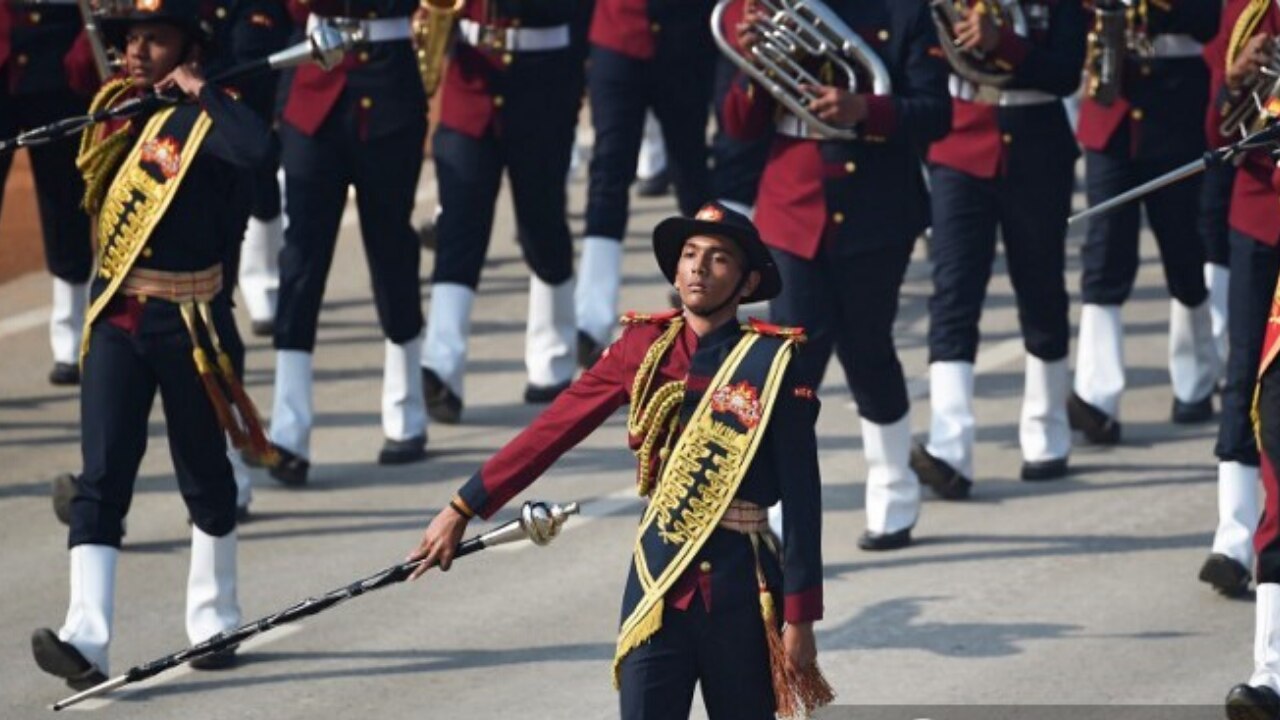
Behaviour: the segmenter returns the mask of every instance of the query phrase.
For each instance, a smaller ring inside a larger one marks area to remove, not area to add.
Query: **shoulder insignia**
[[[251,14],[249,20],[250,24],[263,27],[268,29],[274,27],[275,23],[271,17],[264,13],[256,12]]]
[[[621,324],[626,325],[664,325],[682,314],[681,309],[671,309],[666,311],[654,313],[643,313],[631,311],[624,314],[620,320]]]
[[[755,333],[768,336],[792,339],[798,342],[804,342],[806,338],[804,328],[797,326],[784,326],[771,323],[755,318],[749,318],[748,322],[742,329]]]

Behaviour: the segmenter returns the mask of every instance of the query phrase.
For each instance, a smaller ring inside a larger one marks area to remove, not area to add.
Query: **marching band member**
[[[824,139],[802,118],[780,107],[760,84],[740,77],[727,93],[724,111],[727,131],[738,140],[751,140],[772,131],[774,136],[755,204],[755,219],[783,278],[783,291],[771,303],[772,321],[805,327],[809,342],[795,360],[798,379],[808,386],[819,387],[833,351],[842,363],[848,387],[857,404],[868,471],[866,490],[867,528],[858,545],[866,550],[886,550],[908,546],[919,513],[920,485],[909,465],[911,447],[910,402],[892,334],[899,294],[915,240],[928,224],[928,196],[919,166],[929,143],[947,133],[951,111],[947,88],[948,65],[939,55],[937,38],[926,3],[889,0],[836,1],[831,7],[869,45],[887,69],[892,92],[853,94],[843,87],[821,86],[810,106],[819,119],[857,131],[857,140]],[[752,9],[737,26],[737,44],[746,50],[759,41]],[[830,67],[810,70],[817,78],[831,75]],[[870,89],[870,77],[864,77],[858,86]]]
[[[1026,357],[1024,393],[1019,432],[1023,480],[1048,480],[1065,476],[1071,439],[1066,413],[1068,386],[1068,298],[1065,286],[1065,234],[1072,193],[1074,163],[1079,154],[1061,100],[1078,88],[1085,47],[1085,16],[1081,3],[1034,0],[978,0],[953,29],[956,45],[963,53],[981,53],[1004,78],[984,84],[952,75],[953,121],[951,133],[933,145],[929,154],[932,200],[932,236],[930,246],[935,289],[930,300],[929,346],[931,423],[928,442],[913,449],[912,464],[921,481],[945,499],[967,498],[974,475],[974,363],[978,348],[980,317],[995,254],[998,226],[1016,299]]]
[[[354,186],[363,240],[379,322],[386,340],[382,401],[382,428],[385,439],[378,461],[384,464],[410,463],[425,459],[427,418],[420,379],[423,319],[419,283],[420,248],[410,221],[423,157],[427,104],[410,39],[409,18],[419,4],[414,0],[290,0],[291,13],[298,24],[328,22],[360,27],[365,41],[330,71],[308,64],[290,72],[280,128],[285,176],[285,202],[290,218],[280,259],[280,288],[275,327],[276,366],[271,438],[282,458],[271,470],[272,477],[289,486],[305,485],[310,467],[310,435],[313,422],[312,383],[317,321],[349,187]]]
[[[197,67],[208,36],[199,19],[197,0],[140,0],[129,13],[103,21],[104,31],[123,48],[127,75],[104,86],[92,108],[109,107],[152,90],[179,92],[189,101],[128,120],[87,130],[78,163],[85,175],[85,205],[93,217],[101,246],[86,317],[81,404],[83,468],[70,509],[71,596],[65,622],[58,632],[40,628],[31,639],[38,667],[80,690],[106,679],[113,618],[114,588],[122,527],[147,442],[148,419],[157,389],[161,395],[178,484],[192,521],[192,557],[187,589],[186,628],[193,644],[236,626],[241,618],[236,589],[236,489],[226,454],[224,432],[244,438],[255,453],[268,453],[267,440],[218,340],[223,329],[234,325],[227,294],[222,292],[223,264],[238,240],[243,218],[234,207],[235,185],[267,157],[269,128],[233,94],[206,83]],[[198,668],[222,668],[235,662],[234,648],[194,662]]]

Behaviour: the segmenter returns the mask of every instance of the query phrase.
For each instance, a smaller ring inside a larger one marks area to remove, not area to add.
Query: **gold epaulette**
[[[804,329],[798,326],[784,326],[771,323],[755,318],[749,318],[748,322],[743,325],[743,330],[767,336],[791,339],[798,343],[807,341]]]
[[[620,319],[621,325],[664,325],[676,318],[681,316],[683,310],[677,309],[673,309],[656,313],[643,313],[632,311],[625,313]]]
[[[122,128],[108,135],[102,125],[91,125],[82,132],[79,152],[75,162],[84,180],[85,192],[82,204],[91,216],[96,216],[111,181],[130,148],[131,142],[127,129]],[[135,86],[130,78],[117,78],[104,84],[92,100],[88,112],[93,113],[112,106]]]

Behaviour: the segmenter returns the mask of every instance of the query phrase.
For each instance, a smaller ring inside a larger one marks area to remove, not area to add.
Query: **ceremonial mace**
[[[391,566],[319,597],[311,597],[274,614],[221,633],[186,649],[134,667],[122,674],[55,703],[51,709],[59,711],[88,699],[149,678],[189,661],[229,648],[276,627],[322,612],[347,600],[406,580],[426,560],[417,560]],[[563,505],[532,501],[524,503],[519,518],[459,544],[454,557],[460,558],[490,547],[528,539],[538,546],[547,545],[558,533],[569,517],[580,512],[577,502]]]
[[[1072,216],[1068,220],[1069,226],[1082,220],[1111,211],[1120,206],[1187,178],[1202,172],[1212,165],[1225,164],[1231,162],[1240,155],[1251,150],[1265,148],[1275,148],[1280,145],[1280,123],[1275,123],[1249,135],[1234,143],[1205,152],[1201,158],[1188,163]]]
[[[206,81],[217,85],[267,71],[295,67],[309,61],[327,70],[337,65],[356,42],[360,41],[359,32],[340,28],[330,24],[321,24],[312,30],[304,41],[266,57],[244,62],[210,78]],[[88,126],[108,120],[126,118],[164,106],[180,103],[185,96],[150,93],[89,114],[67,118],[27,131],[7,140],[0,140],[0,156],[23,148],[51,143],[71,136]]]

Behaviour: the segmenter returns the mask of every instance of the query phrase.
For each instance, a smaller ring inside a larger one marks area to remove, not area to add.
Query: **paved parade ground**
[[[1213,441],[1216,425],[1172,426],[1166,367],[1168,299],[1150,235],[1145,236],[1139,284],[1125,312],[1130,390],[1123,404],[1124,444],[1111,450],[1076,447],[1069,479],[1044,484],[1020,483],[1017,432],[1024,359],[1010,287],[1001,270],[991,287],[977,367],[978,444],[974,496],[964,504],[927,500],[910,549],[880,554],[858,551],[854,542],[864,527],[861,445],[856,414],[835,363],[828,375],[818,430],[824,485],[825,619],[817,627],[821,663],[842,704],[983,705],[1197,705],[1202,711],[1155,717],[1221,717],[1220,699],[1251,672],[1253,600],[1224,600],[1195,579],[1216,522]],[[173,671],[150,683],[74,709],[105,718],[610,718],[618,712],[609,674],[621,591],[641,502],[634,495],[634,460],[625,447],[625,417],[620,413],[558,465],[524,497],[581,503],[583,511],[547,549],[524,545],[485,552],[414,584],[387,589],[250,642],[233,671]],[[287,490],[258,470],[251,520],[240,529],[240,598],[248,621],[402,560],[431,516],[490,453],[529,422],[538,408],[521,403],[527,273],[516,249],[512,216],[505,195],[475,310],[463,425],[430,427],[428,462],[395,468],[377,466],[383,349],[353,214],[349,211],[328,288],[316,358],[316,418],[310,486]],[[0,287],[0,719],[49,717],[48,705],[70,693],[61,682],[40,672],[31,660],[28,635],[38,626],[59,627],[68,601],[66,531],[50,512],[50,479],[80,469],[77,393],[48,385],[47,278],[37,272]],[[183,613],[190,529],[176,489],[158,402],[120,561],[111,670],[116,673],[184,646]],[[921,242],[902,293],[897,338],[914,395],[912,424],[920,437],[928,424],[925,341],[930,268]],[[624,309],[662,310],[668,293],[649,251],[648,230],[675,207],[671,198],[634,203],[624,269]],[[273,355],[269,340],[248,337],[248,388],[265,415],[271,408]],[[1078,229],[1071,236],[1069,283],[1078,317]],[[426,217],[434,203],[433,171],[426,166],[417,213]],[[990,713],[937,708],[901,717],[996,717]],[[572,185],[573,229],[580,232],[585,183],[580,177]],[[843,708],[829,717],[890,717]],[[421,275],[429,277],[433,257],[424,255]],[[494,519],[513,518],[515,504]]]

